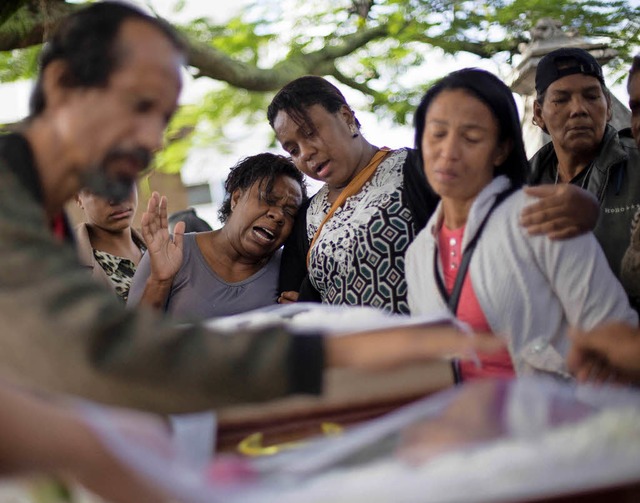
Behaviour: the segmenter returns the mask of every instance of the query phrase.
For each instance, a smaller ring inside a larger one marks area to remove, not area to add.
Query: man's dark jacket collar
[[[22,135],[18,133],[8,133],[10,134],[0,135],[0,162],[4,162],[8,170],[14,173],[17,178],[32,195],[37,202],[42,205],[44,204],[44,197],[40,178],[35,164],[35,160],[32,149],[27,139]],[[63,231],[65,240],[73,242],[73,233],[67,217],[63,212],[60,217],[62,219]]]
[[[5,162],[8,169],[14,173],[20,181],[33,195],[36,200],[40,203],[44,202],[43,193],[39,176],[35,165],[35,161],[31,147],[25,137],[18,133],[12,133],[0,136],[0,159]]]

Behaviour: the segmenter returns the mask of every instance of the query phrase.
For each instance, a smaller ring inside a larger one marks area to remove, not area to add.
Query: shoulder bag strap
[[[333,216],[337,209],[344,205],[347,198],[359,192],[364,185],[374,174],[378,166],[391,150],[389,147],[381,147],[374,155],[370,161],[349,183],[342,191],[336,200],[332,205],[329,211],[320,224],[314,235],[308,250],[306,259],[307,269],[309,265],[311,251],[316,242],[325,223]]]

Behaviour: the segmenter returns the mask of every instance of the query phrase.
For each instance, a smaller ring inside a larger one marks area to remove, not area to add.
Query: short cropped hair
[[[75,12],[64,19],[51,38],[45,44],[40,55],[38,76],[30,100],[30,116],[34,117],[42,113],[46,107],[46,98],[43,88],[43,74],[47,66],[54,61],[61,60],[67,65],[59,83],[65,87],[107,87],[110,75],[120,66],[124,53],[117,40],[120,28],[125,21],[133,19],[143,21],[157,28],[172,44],[180,52],[184,53],[184,46],[179,36],[171,26],[162,20],[148,15],[134,6],[114,1],[107,1],[93,4]]]
[[[276,94],[267,109],[267,116],[269,123],[273,129],[276,117],[280,111],[284,111],[300,126],[306,126],[310,128],[313,124],[306,109],[314,105],[321,105],[327,112],[335,114],[344,106],[348,107],[354,116],[356,126],[360,128],[360,123],[340,90],[324,78],[317,76],[303,76],[288,83]]]
[[[466,68],[449,74],[434,84],[426,93],[416,111],[414,119],[415,131],[415,146],[419,154],[418,162],[422,163],[422,139],[426,125],[426,115],[435,98],[442,92],[448,90],[463,90],[483,102],[492,112],[498,124],[498,138],[500,142],[511,141],[512,148],[505,161],[494,169],[494,178],[500,175],[505,175],[511,180],[513,187],[521,187],[526,179],[529,166],[525,150],[517,107],[511,91],[498,77],[486,71],[475,68]]]
[[[232,168],[225,182],[225,188],[226,194],[225,199],[218,213],[219,220],[225,224],[231,214],[231,196],[238,189],[245,191],[256,183],[263,185],[265,193],[270,194],[277,178],[284,176],[291,178],[297,182],[300,186],[304,202],[307,198],[306,185],[303,174],[297,169],[290,159],[281,155],[269,153],[261,153],[242,160]]]

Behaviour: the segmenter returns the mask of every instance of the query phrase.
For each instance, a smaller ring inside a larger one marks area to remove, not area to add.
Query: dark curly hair
[[[257,182],[264,186],[266,194],[271,194],[276,179],[281,176],[286,176],[296,181],[300,186],[304,201],[308,198],[304,176],[295,166],[290,159],[281,155],[269,153],[262,153],[244,158],[232,168],[225,182],[225,199],[218,213],[219,220],[224,224],[231,214],[231,196],[237,190],[247,190]]]
[[[119,67],[126,55],[126,49],[118,44],[118,33],[123,23],[128,20],[136,20],[145,22],[157,28],[172,44],[179,52],[184,53],[184,45],[175,31],[167,22],[149,15],[129,4],[111,1],[107,1],[90,5],[75,12],[64,19],[49,41],[45,43],[40,55],[38,76],[30,100],[30,116],[34,117],[42,113],[46,106],[46,98],[43,88],[43,72],[52,61],[60,60],[65,63],[65,70],[60,80],[60,84],[68,88],[81,87],[107,87],[110,75]]]
[[[284,111],[300,126],[306,126],[313,130],[313,124],[307,112],[308,108],[314,105],[320,105],[330,113],[334,114],[338,112],[344,104],[352,111],[356,126],[360,129],[360,123],[340,90],[324,78],[317,76],[303,76],[288,83],[276,94],[267,109],[267,117],[272,129],[277,115],[280,111]]]

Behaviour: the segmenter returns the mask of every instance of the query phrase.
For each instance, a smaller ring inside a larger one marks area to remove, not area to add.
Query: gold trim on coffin
[[[263,439],[263,434],[259,431],[248,436],[239,442],[237,448],[238,452],[244,455],[252,457],[264,456],[268,456],[276,454],[282,451],[300,447],[306,443],[302,441],[287,442],[266,446],[262,445]],[[340,435],[343,431],[343,427],[336,423],[328,422],[324,422],[320,425],[323,436],[335,436]]]

